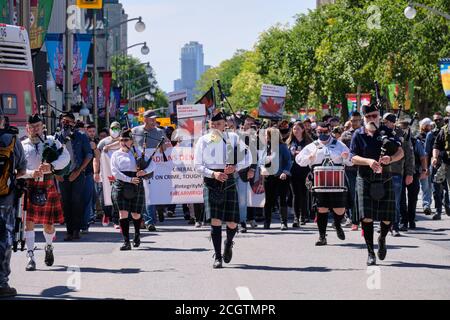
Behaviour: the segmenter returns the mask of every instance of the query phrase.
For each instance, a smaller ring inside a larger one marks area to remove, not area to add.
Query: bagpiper
[[[28,138],[22,142],[27,162],[27,166],[26,175],[20,178],[26,179],[26,197],[24,206],[27,212],[25,233],[28,261],[25,271],[36,271],[36,264],[34,255],[35,241],[35,225],[44,225],[43,232],[46,244],[45,249],[45,265],[50,266],[54,265],[53,242],[56,235],[55,225],[64,223],[63,209],[61,203],[61,196],[57,189],[55,179],[55,174],[68,167],[70,160],[70,155],[66,148],[57,140],[52,136],[48,136],[44,134],[44,127],[42,118],[37,114],[29,117],[26,129],[28,134]]]
[[[251,152],[245,152],[246,148],[245,143],[239,139],[237,134],[225,131],[226,125],[226,117],[220,112],[211,118],[211,131],[199,139],[195,147],[195,166],[197,171],[204,176],[204,198],[206,219],[211,219],[211,237],[215,252],[215,260],[213,266],[214,270],[223,267],[222,261],[226,263],[230,263],[232,259],[232,249],[234,244],[233,240],[237,232],[237,227],[240,220],[238,197],[234,173],[251,166]],[[221,251],[222,241],[222,224],[224,221],[227,226],[226,231],[227,237],[224,243],[224,249],[223,256]]]

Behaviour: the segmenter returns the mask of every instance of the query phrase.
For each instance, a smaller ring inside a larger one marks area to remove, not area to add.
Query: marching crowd
[[[401,119],[393,113],[382,114],[375,105],[363,106],[362,114],[355,111],[344,125],[338,117],[326,116],[319,122],[315,119],[272,121],[261,121],[245,114],[228,116],[219,111],[208,123],[209,131],[191,145],[195,151],[195,169],[204,177],[204,203],[182,205],[185,220],[198,228],[209,223],[215,254],[214,269],[231,261],[235,235],[263,222],[263,228],[270,230],[274,212],[279,214],[283,232],[291,227],[297,229],[314,221],[320,233],[316,246],[326,246],[329,215],[333,217],[333,226],[339,239],[345,240],[344,226],[356,231],[362,228],[368,251],[368,266],[376,263],[373,240],[374,222],[379,220],[378,257],[381,261],[387,256],[386,236],[390,231],[394,237],[416,228],[416,209],[421,190],[424,214],[440,221],[443,211],[450,216],[449,174],[450,156],[450,132],[447,118],[437,111],[431,119]],[[146,204],[143,184],[152,174],[156,166],[143,155],[146,149],[165,149],[175,147],[183,142],[173,129],[158,127],[156,112],[149,110],[144,115],[144,125],[131,129],[114,121],[108,130],[101,130],[76,120],[72,113],[61,115],[59,131],[53,136],[46,134],[43,118],[39,115],[30,116],[27,125],[27,138],[21,141],[9,126],[5,117],[1,117],[0,136],[0,296],[16,295],[16,291],[8,286],[9,267],[14,239],[15,217],[20,199],[26,212],[25,237],[28,260],[26,271],[36,270],[35,251],[35,225],[42,225],[45,239],[45,265],[54,265],[53,243],[56,238],[55,226],[64,224],[67,231],[63,241],[76,241],[89,233],[89,227],[100,217],[105,228],[112,223],[122,234],[124,242],[120,250],[127,251],[140,246],[140,229],[156,232],[156,222],[175,216],[176,205],[156,206]],[[113,151],[111,162],[112,205],[106,205],[103,196],[101,178],[101,153]],[[252,188],[255,193],[265,192],[265,204],[263,208],[248,207],[247,188]],[[327,186],[328,172],[340,181]],[[226,237],[222,254],[222,225],[226,222]],[[134,227],[134,240],[130,242],[130,221]],[[289,208],[292,208],[293,220],[289,221]]]

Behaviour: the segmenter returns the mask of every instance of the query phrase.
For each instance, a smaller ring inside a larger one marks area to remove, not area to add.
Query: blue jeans
[[[432,203],[432,176],[430,175],[427,179],[421,180],[420,181],[421,188],[423,195],[422,201],[423,203],[423,207],[426,208],[430,208]]]
[[[145,213],[144,211],[143,218],[146,226],[147,225],[155,225],[156,223],[156,206],[154,205],[147,205],[146,208]]]
[[[12,248],[14,233],[15,221],[15,217],[14,210],[12,206],[0,206],[0,288],[5,288],[8,284],[9,276],[11,272],[10,264],[12,252]]]
[[[240,177],[237,177],[236,180],[238,196],[239,208],[240,218],[240,222],[246,222],[247,218],[247,192],[248,182],[244,182]]]
[[[393,175],[393,187],[395,195],[395,214],[393,227],[397,232],[399,229],[399,225],[401,217],[401,196],[403,188],[403,176],[401,175]]]
[[[89,226],[89,222],[93,219],[94,214],[93,205],[95,197],[96,192],[95,188],[95,184],[94,180],[93,175],[86,175],[84,188],[83,197],[85,201],[84,208],[84,212],[81,229],[84,230],[88,230]]]

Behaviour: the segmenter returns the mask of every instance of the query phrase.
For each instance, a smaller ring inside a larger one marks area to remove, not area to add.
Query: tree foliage
[[[356,93],[357,85],[361,86],[363,92],[375,93],[373,83],[376,79],[380,84],[384,95],[389,84],[396,83],[400,86],[399,101],[403,104],[405,97],[405,92],[408,81],[414,81],[415,88],[414,107],[422,115],[428,114],[433,110],[445,107],[445,96],[442,89],[438,60],[450,56],[450,42],[449,23],[446,19],[418,7],[416,19],[408,20],[403,13],[409,1],[401,0],[338,0],[335,4],[327,5],[297,16],[293,26],[276,25],[262,33],[253,50],[248,52],[240,50],[229,60],[225,61],[215,68],[208,70],[199,82],[198,91],[205,91],[211,86],[212,80],[220,78],[232,102],[241,109],[253,109],[258,105],[260,88],[262,83],[288,86],[287,111],[295,112],[304,107],[321,109],[322,104],[327,103],[333,106],[340,104],[346,106],[346,93]],[[450,13],[450,0],[424,0],[419,2],[444,12]]]

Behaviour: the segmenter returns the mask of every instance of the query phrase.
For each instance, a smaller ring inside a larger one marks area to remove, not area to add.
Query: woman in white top
[[[322,166],[327,161],[331,160],[334,166],[351,166],[350,152],[347,146],[331,136],[331,131],[329,125],[325,123],[318,123],[317,132],[320,138],[306,147],[296,156],[296,162],[303,167],[309,166],[313,169],[317,166]],[[339,239],[345,240],[345,234],[341,226],[341,222],[345,213],[345,209],[348,199],[348,192],[337,191],[335,192],[325,192],[321,193],[317,192],[313,193],[317,207],[318,212],[317,216],[317,220],[320,236],[319,240],[315,246],[323,246],[327,244],[326,235],[326,230],[328,222],[328,215],[329,211],[333,211],[336,231]]]
[[[129,213],[131,213],[135,229],[134,247],[140,247],[140,227],[142,218],[141,215],[145,207],[145,193],[143,183],[143,179],[154,171],[154,165],[151,161],[146,168],[138,168],[137,161],[141,156],[142,152],[138,151],[132,150],[133,142],[131,130],[125,130],[121,133],[120,142],[120,149],[113,153],[111,160],[111,167],[112,173],[116,179],[113,185],[112,192],[112,197],[113,203],[119,212],[120,218],[120,224],[125,244],[121,247],[121,251],[126,251],[131,250],[129,238]]]

